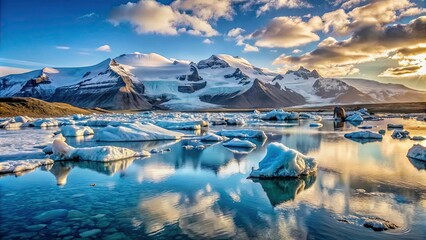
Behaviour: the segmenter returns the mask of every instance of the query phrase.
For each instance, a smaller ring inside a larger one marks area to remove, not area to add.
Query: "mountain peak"
[[[298,70],[294,71],[295,70],[288,70],[285,75],[293,74],[294,75],[298,77],[300,77],[304,79],[313,78],[322,78],[322,77],[315,69],[311,71],[307,69],[302,66],[300,66]]]

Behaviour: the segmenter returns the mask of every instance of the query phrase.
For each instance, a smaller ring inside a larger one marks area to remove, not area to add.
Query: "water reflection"
[[[422,161],[407,157],[413,166],[419,170],[426,170],[426,161]]]
[[[315,183],[316,179],[316,173],[315,175],[305,176],[299,178],[277,179],[251,179],[256,183],[260,183],[263,189],[266,193],[269,200],[273,206],[275,206],[288,201],[294,200],[298,194],[305,190],[309,188]]]
[[[73,168],[87,169],[109,176],[114,175],[115,173],[124,171],[132,164],[134,160],[142,158],[130,158],[126,159],[117,161],[107,162],[81,161],[59,161],[55,162],[49,171],[54,175],[57,181],[57,185],[61,186],[67,184],[67,178]]]

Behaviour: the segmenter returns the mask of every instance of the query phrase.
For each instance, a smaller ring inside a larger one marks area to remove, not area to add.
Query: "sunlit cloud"
[[[136,3],[129,2],[126,4],[121,5],[113,9],[108,20],[115,26],[117,26],[121,23],[130,23],[138,34],[146,34],[150,33],[166,35],[177,35],[181,33],[186,33],[191,35],[211,37],[220,34],[211,26],[209,22],[204,19],[181,12],[180,12],[168,5],[164,5],[152,0],[142,0]]]
[[[101,46],[97,48],[96,47],[96,51],[107,52],[111,52],[111,47],[108,45],[103,45]]]

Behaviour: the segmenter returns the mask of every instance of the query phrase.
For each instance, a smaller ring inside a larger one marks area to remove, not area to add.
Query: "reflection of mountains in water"
[[[89,169],[97,172],[102,174],[110,176],[118,172],[126,170],[133,162],[136,158],[128,158],[130,159],[118,160],[120,161],[105,162],[83,161],[61,161],[55,162],[51,169],[49,171],[55,176],[58,185],[65,185],[67,181],[67,177],[73,168]]]
[[[291,178],[269,179],[252,179],[253,182],[260,183],[268,198],[273,207],[275,206],[288,201],[294,200],[298,194],[307,189],[311,187],[315,182],[317,177],[314,173],[313,175],[305,176],[298,178]]]
[[[322,134],[309,134],[290,133],[286,134],[283,134],[281,140],[282,143],[287,146],[291,148],[297,149],[299,151],[304,154],[307,154],[312,151],[318,150],[320,147],[322,136]]]

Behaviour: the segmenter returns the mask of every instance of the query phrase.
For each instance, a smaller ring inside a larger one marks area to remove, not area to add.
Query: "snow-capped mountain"
[[[285,74],[279,74],[254,66],[244,58],[231,56],[225,54],[213,55],[209,58],[196,63],[186,60],[170,59],[154,53],[148,54],[124,54],[112,59],[108,59],[94,66],[70,68],[45,68],[27,73],[10,75],[0,78],[0,97],[22,96],[39,98],[44,100],[64,102],[81,107],[99,107],[109,109],[149,109],[156,108],[179,109],[236,108],[274,108],[307,104],[321,104],[332,103],[424,101],[426,100],[426,93],[395,84],[384,84],[373,81],[357,79],[332,79],[322,78],[316,70],[311,71],[302,67],[295,71],[289,71]]]

